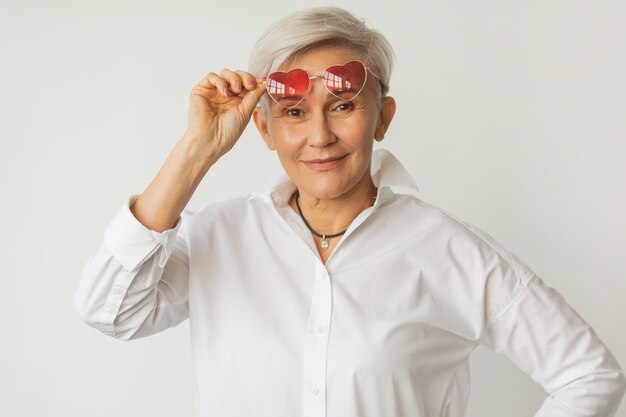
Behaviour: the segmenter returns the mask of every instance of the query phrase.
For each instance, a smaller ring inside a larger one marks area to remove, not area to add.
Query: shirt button
[[[322,326],[317,326],[315,329],[315,333],[319,335],[321,335],[324,331],[324,327]]]
[[[113,289],[113,294],[117,296],[122,295],[123,291],[121,288],[117,287]]]
[[[329,279],[329,276],[328,272],[323,272],[322,277],[323,280],[325,280]]]
[[[314,396],[318,396],[320,392],[319,388],[317,387],[313,387],[311,390],[311,394]]]

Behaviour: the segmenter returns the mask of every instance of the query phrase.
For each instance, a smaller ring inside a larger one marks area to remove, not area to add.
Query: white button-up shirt
[[[74,303],[82,319],[106,334],[125,340],[147,336],[190,319],[191,347],[197,377],[197,416],[244,417],[462,417],[466,410],[470,386],[468,357],[480,343],[505,354],[549,393],[536,417],[613,416],[624,393],[624,376],[619,365],[588,324],[577,315],[554,289],[548,287],[520,260],[485,233],[409,193],[398,193],[399,188],[416,190],[415,182],[388,151],[378,150],[374,155],[371,174],[378,191],[376,202],[357,216],[324,265],[319,256],[310,232],[287,203],[295,187],[285,175],[264,191],[210,205],[198,213],[183,212],[174,228],[160,233],[149,230],[136,220],[129,209],[137,195],[130,196],[105,230],[104,242],[84,268]]]

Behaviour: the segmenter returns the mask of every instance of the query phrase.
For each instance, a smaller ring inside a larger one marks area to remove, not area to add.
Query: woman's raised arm
[[[171,229],[188,203],[205,174],[218,159],[232,148],[241,135],[265,89],[261,81],[247,72],[224,69],[218,74],[212,72],[202,79],[193,89],[190,95],[190,104],[187,128],[183,137],[179,140],[156,176],[131,207],[132,214],[148,229],[158,232]]]
[[[220,76],[212,72],[193,88],[190,98],[189,119],[187,129],[154,179],[142,194],[131,196],[106,228],[103,242],[97,253],[88,260],[82,272],[80,283],[75,295],[75,308],[82,320],[106,334],[124,340],[147,336],[178,324],[188,316],[188,286],[189,262],[183,222],[178,220],[185,217],[183,211],[195,190],[210,167],[235,145],[265,89],[251,74],[223,70]]]

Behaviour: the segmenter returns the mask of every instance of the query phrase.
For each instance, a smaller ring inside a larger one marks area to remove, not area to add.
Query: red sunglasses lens
[[[303,99],[307,92],[309,87],[309,76],[303,69],[295,69],[288,72],[274,72],[267,76],[266,83],[266,90],[271,97],[279,104],[285,107],[295,106]]]
[[[366,80],[366,68],[360,61],[352,61],[342,65],[330,66],[324,73],[323,77],[323,81],[330,92],[338,97],[345,99],[350,100],[357,96],[364,87]]]

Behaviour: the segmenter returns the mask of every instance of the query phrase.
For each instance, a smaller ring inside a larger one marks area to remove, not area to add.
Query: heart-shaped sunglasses
[[[276,71],[268,75],[264,82],[268,94],[276,103],[289,109],[299,104],[310,90],[312,80],[319,78],[330,93],[339,98],[352,101],[363,89],[366,83],[368,70],[379,81],[379,77],[360,61],[354,60],[341,65],[336,65],[328,67],[321,76],[312,76],[303,69],[294,69],[288,72]]]

